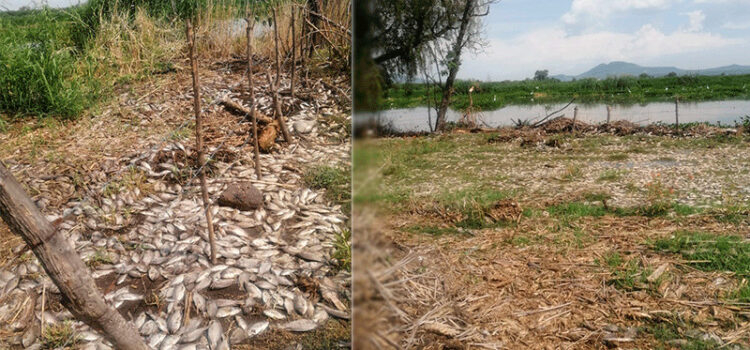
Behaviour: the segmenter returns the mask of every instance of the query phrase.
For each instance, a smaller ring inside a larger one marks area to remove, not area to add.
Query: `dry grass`
[[[700,263],[657,248],[654,242],[684,231],[698,231],[717,236],[747,232],[750,222],[728,213],[742,213],[749,200],[736,174],[746,174],[750,163],[739,157],[749,145],[741,140],[724,143],[707,139],[674,139],[666,136],[649,139],[590,136],[577,139],[562,137],[557,145],[545,146],[543,140],[531,147],[520,145],[514,136],[496,144],[492,135],[455,135],[440,137],[372,140],[355,146],[355,238],[354,247],[355,305],[355,338],[360,348],[513,348],[536,349],[673,348],[700,349],[744,347],[750,346],[749,306],[740,299],[747,278],[741,271],[700,269]],[[507,207],[501,193],[508,193],[523,213],[518,220],[501,220],[464,228],[447,210],[464,207],[464,203],[496,203],[482,208]],[[628,171],[601,184],[602,171],[612,168],[612,162],[629,162]],[[606,160],[607,153],[638,146],[649,152],[633,153],[627,160]],[[664,204],[659,212],[649,210],[656,204]],[[700,157],[702,164],[691,163],[691,157]],[[661,162],[667,153],[673,160]]]

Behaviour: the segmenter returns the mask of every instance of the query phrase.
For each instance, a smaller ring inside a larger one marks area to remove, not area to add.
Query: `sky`
[[[67,7],[75,4],[86,2],[83,0],[0,0],[0,10],[18,10],[20,7],[25,6],[32,8],[39,7],[43,4],[45,4],[51,7]]]
[[[673,66],[684,69],[704,69],[733,64],[750,65],[750,0],[501,0],[491,6],[489,15],[484,18],[484,36],[488,44],[482,51],[464,55],[459,78],[497,81],[531,78],[536,70],[547,69],[551,75],[561,74],[578,75],[602,63],[624,61],[647,66]]]

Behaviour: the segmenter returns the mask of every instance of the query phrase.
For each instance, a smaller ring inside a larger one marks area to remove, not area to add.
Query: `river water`
[[[732,125],[743,116],[750,115],[750,100],[728,100],[691,103],[680,103],[678,107],[680,123],[697,122],[719,123],[723,125]],[[357,124],[369,118],[377,120],[382,125],[390,125],[396,132],[419,132],[430,131],[428,124],[428,118],[434,127],[436,114],[433,108],[428,116],[428,107],[419,107],[415,108],[393,109],[382,111],[357,118]],[[477,114],[479,122],[485,126],[493,128],[503,126],[513,125],[513,121],[518,119],[535,121],[543,118],[547,115],[564,107],[568,103],[547,105],[511,105],[492,111],[484,111]],[[675,104],[666,102],[655,102],[642,105],[613,105],[610,114],[611,121],[624,120],[643,125],[660,122],[671,124],[675,123]],[[573,117],[574,107],[578,107],[577,119],[590,123],[605,123],[607,118],[607,106],[603,104],[572,104],[556,115],[564,114],[568,119]],[[447,121],[458,121],[462,114],[450,109],[447,114]]]

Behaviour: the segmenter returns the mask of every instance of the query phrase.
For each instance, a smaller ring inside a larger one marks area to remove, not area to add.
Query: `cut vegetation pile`
[[[355,323],[368,331],[354,336],[370,337],[370,347],[483,348],[553,348],[744,349],[750,346],[750,309],[748,305],[748,243],[746,233],[750,231],[750,189],[747,185],[750,163],[744,156],[750,146],[747,136],[677,138],[644,134],[623,136],[588,134],[577,137],[556,133],[560,146],[525,147],[515,142],[487,143],[497,135],[456,134],[430,137],[392,138],[362,141],[355,146],[355,222],[370,222],[356,232],[369,233],[355,243],[355,302],[358,306]]]

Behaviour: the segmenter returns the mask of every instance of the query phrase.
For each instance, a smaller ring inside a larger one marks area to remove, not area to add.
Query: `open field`
[[[454,348],[602,349],[616,347],[632,349],[745,349],[750,347],[750,268],[748,235],[750,231],[750,162],[746,155],[750,148],[748,135],[686,137],[590,133],[576,136],[566,133],[529,137],[502,132],[486,134],[469,134],[361,140],[356,142],[354,155],[355,259],[355,332],[355,342],[372,335],[362,348],[424,346],[431,349]]]
[[[474,107],[479,110],[494,110],[509,104],[538,104],[568,102],[575,97],[578,103],[632,104],[662,101],[673,101],[678,98],[683,102],[690,102],[731,99],[750,99],[750,74],[737,76],[686,76],[651,78],[624,77],[599,80],[589,79],[567,82],[562,82],[553,80],[539,81],[532,80],[499,82],[477,82],[478,89],[473,94]],[[405,83],[407,84],[395,84],[384,92],[384,96],[380,102],[381,109],[404,108],[420,106],[426,106],[428,102],[429,88],[423,84]],[[469,106],[468,89],[474,82],[460,81],[456,83],[451,105],[454,109],[463,110]],[[439,98],[439,92],[434,92],[434,96]]]

